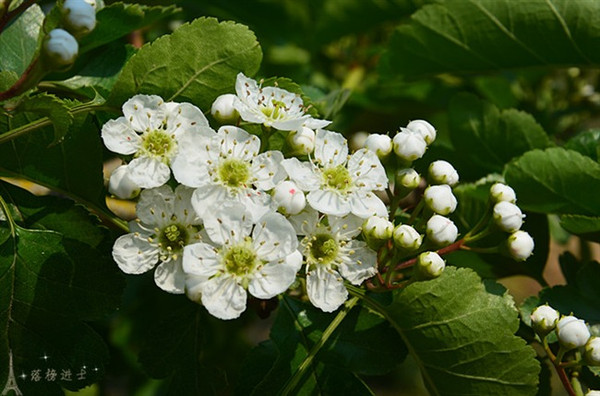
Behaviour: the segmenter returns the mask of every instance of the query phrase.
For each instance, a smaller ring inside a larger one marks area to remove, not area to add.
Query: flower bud
[[[433,215],[428,221],[426,227],[426,232],[428,239],[437,245],[447,245],[453,243],[457,238],[458,234],[458,230],[455,224],[448,218],[438,215]]]
[[[403,160],[410,162],[420,158],[423,156],[427,148],[427,144],[422,136],[419,134],[403,128],[401,128],[401,132],[397,133],[393,139],[393,149],[397,156]]]
[[[129,177],[128,165],[122,165],[114,169],[112,173],[111,173],[108,185],[108,191],[113,195],[121,199],[131,199],[136,197],[140,194],[141,190],[140,186],[133,182]]]
[[[516,231],[520,229],[522,225],[524,216],[519,207],[512,203],[505,201],[501,201],[496,204],[493,209],[493,216],[495,224],[503,231],[511,233]]]
[[[584,395],[587,396],[600,396],[600,391],[594,390],[590,390]]]
[[[527,232],[523,231],[516,231],[508,237],[507,242],[508,251],[513,258],[518,261],[523,261],[527,259],[532,254],[534,247],[534,240]]]
[[[349,147],[352,151],[356,151],[360,149],[365,148],[365,142],[369,135],[369,133],[362,131],[360,131],[353,134],[352,135],[349,140]]]
[[[391,153],[393,147],[391,138],[387,135],[379,134],[370,134],[365,141],[365,148],[376,153],[377,156],[381,159],[385,157]]]
[[[393,235],[393,239],[396,246],[403,249],[410,250],[417,250],[421,246],[423,237],[412,227],[408,225],[402,224],[394,228]]]
[[[588,365],[595,366],[600,366],[600,337],[591,337],[588,341],[585,346],[584,358]]]
[[[568,350],[584,346],[588,341],[590,337],[590,333],[587,326],[584,321],[573,316],[564,316],[556,323],[557,330],[556,330],[559,342],[562,346]]]
[[[441,275],[445,268],[445,262],[438,253],[434,252],[422,252],[418,257],[417,263],[420,273],[424,275],[428,278],[435,278]]]
[[[314,150],[315,144],[315,132],[311,129],[306,127],[302,127],[296,131],[291,131],[288,135],[288,143],[294,152],[303,155],[311,154]]]
[[[427,206],[437,214],[446,215],[453,213],[457,205],[457,200],[453,194],[450,186],[444,184],[442,185],[435,185],[427,187],[424,192],[424,199]]]
[[[293,181],[282,181],[273,189],[273,200],[281,212],[287,215],[295,215],[301,212],[306,207],[306,199],[304,194]]]
[[[65,0],[62,7],[65,25],[72,34],[76,36],[81,36],[87,34],[93,30],[96,24],[96,11],[94,6],[83,0]]]
[[[43,46],[46,57],[55,65],[62,67],[73,63],[78,53],[78,44],[75,38],[68,32],[62,29],[54,29],[48,33]]]
[[[436,131],[434,127],[428,122],[424,120],[412,120],[405,128],[421,135],[427,144],[430,145],[435,140],[436,136]]]
[[[212,104],[211,109],[211,115],[219,122],[223,124],[236,124],[239,118],[239,114],[234,105],[236,99],[236,95],[230,94],[225,94],[217,97]]]
[[[363,233],[368,237],[376,239],[389,239],[393,236],[394,226],[387,218],[379,216],[372,216],[365,220],[363,227]]]
[[[437,160],[430,164],[429,169],[430,182],[438,184],[447,184],[453,186],[458,183],[459,179],[459,175],[453,166],[449,162],[442,160]]]
[[[96,0],[84,0],[85,2],[93,7],[95,8],[93,9],[97,9],[97,4]]]
[[[419,186],[421,180],[420,176],[415,169],[409,168],[397,170],[395,179],[397,184],[405,188],[410,190],[414,189]]]
[[[542,305],[534,309],[531,315],[532,326],[537,333],[541,335],[546,335],[554,329],[559,318],[559,313],[551,307],[547,305]]]
[[[512,203],[516,203],[516,195],[513,189],[509,186],[502,183],[496,183],[491,186],[490,191],[490,195],[493,201],[496,202],[506,201]]]

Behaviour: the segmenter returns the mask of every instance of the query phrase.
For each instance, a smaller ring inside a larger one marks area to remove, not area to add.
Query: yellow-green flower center
[[[220,180],[229,187],[240,187],[244,186],[249,182],[250,176],[250,168],[248,163],[242,160],[233,158],[225,160],[219,167],[218,172]]]
[[[243,276],[252,272],[255,268],[258,262],[256,254],[248,243],[243,243],[229,248],[224,255],[223,261],[227,271],[232,274],[239,276]]]
[[[309,251],[310,255],[314,261],[325,264],[329,264],[331,262],[337,257],[339,249],[339,244],[331,235],[327,234],[318,234],[313,236],[309,246]]]
[[[159,236],[159,241],[163,249],[169,250],[172,252],[177,252],[182,250],[187,243],[189,238],[189,234],[185,227],[179,224],[171,224],[163,228]]]
[[[170,159],[176,150],[177,144],[174,138],[162,130],[155,130],[147,133],[142,136],[142,142],[140,151],[138,152],[138,156],[142,155],[145,156],[158,159],[169,165]]]
[[[323,170],[323,184],[328,187],[342,192],[346,191],[350,186],[352,182],[351,176],[347,168],[343,165],[339,165],[332,168],[328,168]]]
[[[285,111],[286,107],[285,103],[274,99],[272,99],[271,102],[272,106],[265,106],[261,108],[262,113],[267,117],[273,119],[278,119],[283,113],[281,110]]]

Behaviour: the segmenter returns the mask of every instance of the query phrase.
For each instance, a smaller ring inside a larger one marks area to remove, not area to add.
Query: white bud
[[[594,390],[590,390],[584,395],[587,396],[600,396],[600,391]]]
[[[127,165],[122,165],[118,167],[111,173],[108,185],[108,191],[115,196],[121,199],[130,199],[134,198],[139,195],[141,190],[140,186],[133,182],[129,177],[129,171]]]
[[[387,218],[379,216],[371,216],[364,221],[363,228],[363,232],[366,236],[371,237],[377,239],[389,239],[393,236],[394,226]]]
[[[438,160],[431,163],[429,167],[429,174],[431,183],[442,184],[447,184],[453,186],[458,183],[459,179],[459,175],[453,166],[449,162],[442,160]]]
[[[516,203],[516,195],[513,189],[509,186],[502,183],[496,183],[491,186],[490,191],[490,195],[493,201],[496,202],[506,201],[512,203]]]
[[[416,250],[422,245],[423,236],[416,231],[413,227],[409,225],[401,224],[394,229],[393,234],[393,239],[395,244],[400,248],[408,250]]]
[[[590,333],[588,328],[584,321],[573,316],[564,316],[558,321],[556,330],[559,342],[565,349],[572,349],[584,346],[588,341],[590,337]]]
[[[306,199],[304,194],[293,181],[282,181],[273,189],[273,200],[281,212],[287,215],[295,215],[301,212],[306,207]]]
[[[409,168],[397,170],[395,179],[398,184],[405,188],[410,189],[414,189],[419,186],[421,180],[420,176],[415,169]]]
[[[226,124],[235,124],[239,118],[239,112],[235,109],[234,104],[237,98],[236,95],[230,94],[225,94],[217,97],[212,104],[211,109],[211,114],[215,119],[221,123]]]
[[[507,246],[510,254],[515,260],[522,261],[526,260],[532,254],[534,247],[534,240],[527,232],[523,231],[516,231],[509,236],[507,240]]]
[[[398,157],[406,161],[413,161],[420,158],[424,155],[427,148],[427,144],[423,137],[419,134],[403,128],[401,128],[401,132],[396,134],[393,139],[393,145],[394,151]]]
[[[531,318],[533,328],[540,334],[545,335],[554,329],[559,318],[559,314],[556,310],[551,307],[547,305],[539,306],[532,311]]]
[[[75,38],[68,32],[62,29],[54,29],[48,33],[44,43],[44,51],[48,58],[57,65],[64,66],[69,65],[73,63],[78,53],[78,44]]]
[[[62,7],[62,11],[64,15],[64,21],[66,26],[74,35],[78,36],[86,34],[92,31],[96,24],[96,11],[94,6],[83,0],[65,0]]]
[[[412,120],[406,127],[406,128],[421,135],[427,144],[430,145],[435,140],[436,136],[436,131],[434,127],[428,122],[424,120]]]
[[[445,262],[438,253],[434,252],[422,252],[418,257],[418,265],[421,272],[423,274],[430,278],[435,278],[441,275],[445,268]]]
[[[293,151],[299,154],[306,155],[311,153],[314,151],[315,143],[315,133],[312,129],[305,127],[301,127],[299,130],[290,132],[288,135],[288,142]]]
[[[380,159],[385,157],[391,153],[393,147],[391,138],[387,135],[379,134],[370,134],[365,141],[365,148],[376,153],[376,154]]]
[[[600,366],[600,337],[591,337],[588,341],[585,346],[585,354],[584,354],[586,362],[590,365],[595,366]]]
[[[352,151],[356,151],[360,149],[365,148],[365,142],[369,135],[369,133],[362,131],[360,131],[355,133],[350,137],[349,142],[349,146],[351,150]]]
[[[97,9],[97,4],[96,0],[84,0],[85,2],[93,7],[95,8],[93,9]]]
[[[524,216],[519,207],[512,203],[505,201],[501,201],[496,204],[493,209],[493,216],[495,224],[503,231],[511,233],[516,231],[520,229],[522,225]]]
[[[457,203],[457,199],[453,194],[450,186],[445,184],[441,185],[435,185],[427,187],[424,192],[424,199],[429,208],[438,214],[445,215],[452,213],[456,209]]]
[[[457,238],[458,234],[458,230],[455,224],[448,218],[438,215],[433,215],[428,221],[426,227],[426,232],[428,239],[437,245],[447,245],[453,243]]]

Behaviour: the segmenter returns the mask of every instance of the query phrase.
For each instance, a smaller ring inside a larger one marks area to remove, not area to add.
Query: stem
[[[562,367],[560,367],[555,364],[554,366],[563,386],[569,395],[570,396],[581,396],[577,394],[573,388],[565,371]]]
[[[24,0],[18,7],[11,11],[6,13],[0,20],[0,34],[4,29],[5,27],[8,23],[12,19],[19,14],[24,11],[31,6],[37,1],[35,0]]]
[[[293,392],[306,371],[311,366],[314,359],[317,354],[344,319],[353,307],[357,304],[359,297],[354,297],[345,303],[344,307],[336,316],[323,333],[318,342],[314,344],[309,353],[291,379],[286,384],[280,395],[286,395],[293,394]]]
[[[27,68],[16,82],[8,89],[6,91],[0,92],[0,102],[4,101],[18,95],[34,85],[44,76],[45,72],[41,70],[38,66],[39,57],[32,60],[32,61]]]
[[[14,239],[16,236],[16,224],[12,216],[12,214],[8,205],[1,195],[0,196],[0,206],[8,222],[10,227],[11,237]]]
[[[457,241],[452,244],[438,250],[436,251],[440,256],[464,248],[463,246],[466,242],[464,238]],[[417,257],[408,260],[403,262],[397,265],[393,270],[397,271],[401,269],[407,268],[413,265],[417,262]]]
[[[489,220],[491,216],[491,204],[488,200],[488,204],[486,210],[486,211],[475,226],[465,235],[465,237],[472,241],[471,236],[471,235],[477,233]]]
[[[561,347],[559,349],[557,355],[554,355],[550,348],[546,337],[544,336],[542,340],[542,344],[547,355],[552,362],[556,372],[569,396],[583,396],[575,392],[561,362],[562,359],[566,351]]]
[[[420,212],[421,212],[425,205],[425,201],[421,198],[421,199],[413,211],[409,219],[406,224],[412,224]]]

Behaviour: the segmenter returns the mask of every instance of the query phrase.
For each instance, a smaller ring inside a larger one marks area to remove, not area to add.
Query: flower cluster
[[[424,120],[412,121],[392,138],[386,134],[372,134],[366,138],[362,147],[350,152],[346,138],[340,133],[324,129],[331,122],[313,118],[301,96],[275,86],[265,87],[240,73],[235,84],[236,93],[219,96],[212,105],[211,116],[222,125],[215,131],[199,108],[189,103],[167,102],[155,95],[135,95],[122,106],[123,116],[107,122],[102,129],[102,138],[107,148],[123,157],[127,162],[112,173],[108,185],[109,193],[123,199],[137,199],[137,219],[129,224],[130,232],[116,240],[112,256],[123,271],[132,275],[154,270],[155,283],[166,292],[183,294],[200,303],[213,315],[222,319],[238,318],[246,308],[248,295],[258,299],[270,299],[291,288],[306,295],[313,305],[326,312],[336,311],[346,300],[352,289],[365,284],[372,289],[397,287],[402,279],[429,279],[440,275],[445,267],[442,249],[457,245],[458,229],[449,216],[458,207],[453,188],[460,180],[457,171],[447,161],[436,161],[430,165],[428,177],[422,178],[410,164],[422,156],[437,135],[434,127]],[[287,138],[283,150],[269,150],[273,128]],[[400,207],[400,201],[409,194],[419,200],[411,215]],[[396,168],[394,182],[390,184],[384,163]],[[506,226],[515,232],[519,221],[513,216]],[[430,183],[425,189],[419,188],[425,178]],[[403,270],[414,266],[413,277]],[[257,130],[256,125],[263,130],[261,134],[247,132]]]

